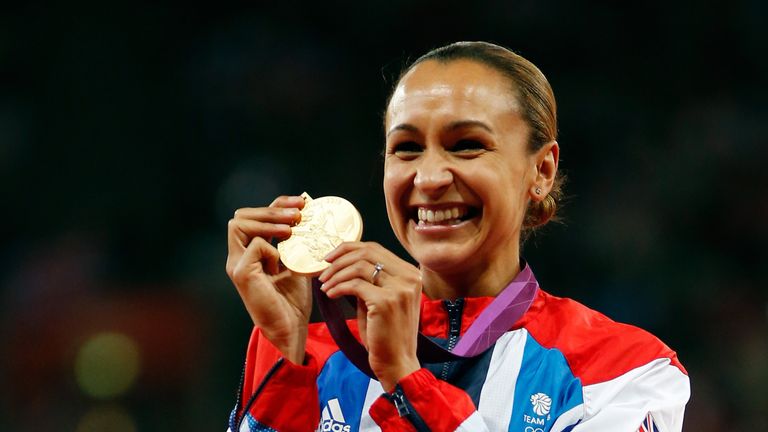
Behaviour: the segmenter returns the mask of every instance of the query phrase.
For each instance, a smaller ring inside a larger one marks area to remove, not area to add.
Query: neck
[[[519,251],[515,251],[504,258],[486,261],[473,269],[461,268],[455,272],[435,271],[425,267],[421,266],[422,280],[425,294],[432,299],[452,299],[470,297],[496,296],[517,276],[521,269],[519,255]]]

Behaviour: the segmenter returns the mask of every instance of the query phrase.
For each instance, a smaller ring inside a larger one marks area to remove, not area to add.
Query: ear
[[[553,187],[557,171],[559,159],[559,144],[554,140],[540,147],[533,156],[536,166],[536,171],[534,181],[530,189],[529,195],[533,201],[541,201],[549,194]]]

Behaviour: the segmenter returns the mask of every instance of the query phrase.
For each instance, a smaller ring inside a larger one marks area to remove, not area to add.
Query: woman
[[[358,298],[358,328],[349,322],[367,348],[373,379],[359,371],[339,349],[324,323],[308,324],[312,300],[309,281],[283,268],[270,239],[288,237],[303,205],[302,197],[280,196],[269,207],[240,209],[230,222],[227,270],[256,326],[249,345],[240,397],[230,419],[230,430],[327,431],[381,430],[488,431],[679,431],[689,391],[688,378],[675,353],[648,332],[615,322],[573,301],[555,297],[537,288],[521,302],[525,306],[488,348],[465,360],[421,364],[416,354],[419,330],[452,349],[499,293],[524,277],[536,281],[520,254],[521,236],[554,217],[560,191],[555,100],[547,80],[533,64],[504,48],[483,42],[462,42],[434,50],[414,62],[400,78],[389,101],[385,117],[386,148],[384,186],[388,216],[395,235],[420,266],[414,267],[376,243],[344,243],[324,258],[332,265],[318,276],[324,292],[332,299],[347,295]]]

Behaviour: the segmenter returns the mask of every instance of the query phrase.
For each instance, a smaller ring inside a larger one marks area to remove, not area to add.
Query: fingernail
[[[286,224],[275,224],[276,227],[281,230],[290,230],[291,226]]]
[[[298,214],[299,210],[295,208],[286,208],[282,209],[283,214],[290,216],[295,216]]]

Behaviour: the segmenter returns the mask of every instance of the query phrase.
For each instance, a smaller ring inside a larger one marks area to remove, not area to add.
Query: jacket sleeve
[[[488,430],[469,395],[462,390],[448,383],[438,379],[426,369],[422,368],[400,380],[393,392],[382,395],[374,402],[369,412],[371,416],[383,432],[394,431],[423,431],[442,432],[446,431],[479,432]]]
[[[316,429],[320,418],[317,385],[318,366],[316,359],[310,354],[306,353],[304,365],[297,365],[283,358],[280,353],[261,333],[258,329],[254,329],[249,342],[245,365],[236,404],[229,418],[228,431],[235,432],[275,431],[279,432],[300,431],[312,431]]]
[[[682,429],[684,409],[690,395],[690,382],[685,370],[673,364],[669,358],[661,358],[634,369],[614,379],[604,382],[585,386],[583,390],[584,398],[584,417],[571,431],[582,432],[600,430],[607,430],[633,432],[680,432]]]

